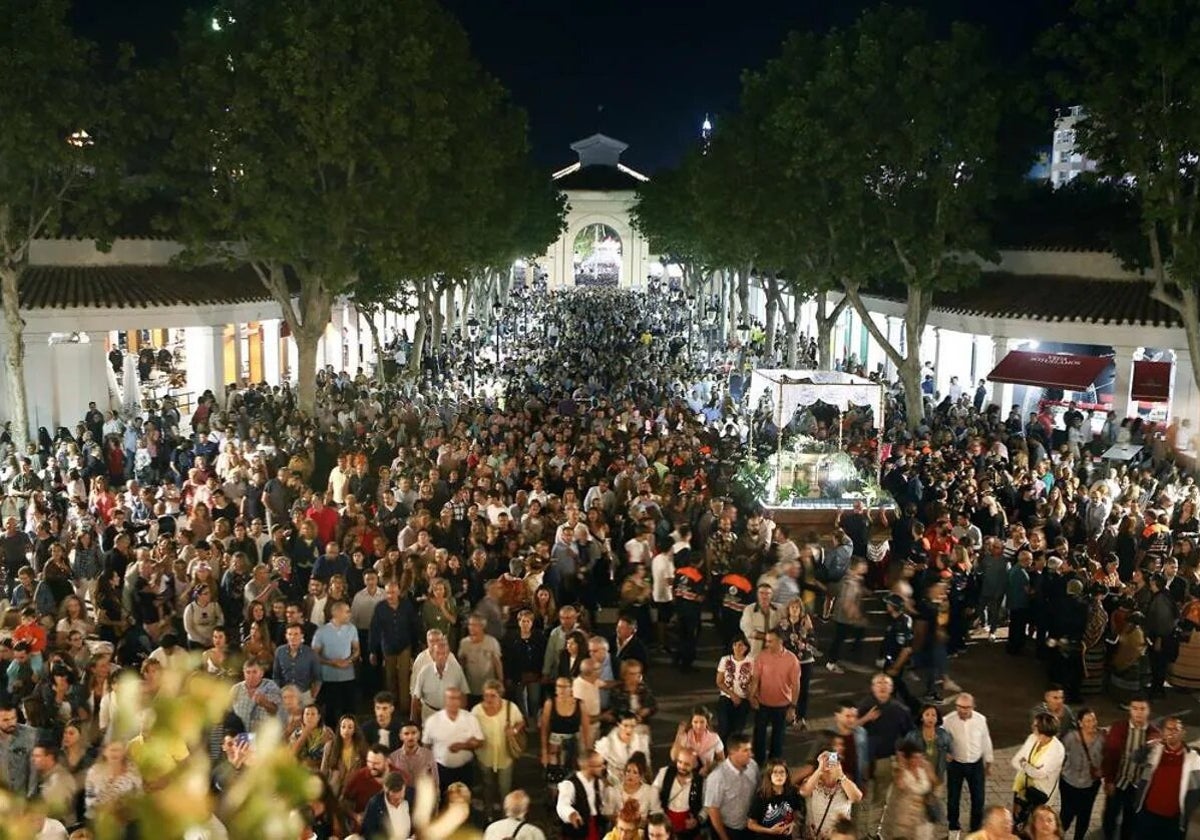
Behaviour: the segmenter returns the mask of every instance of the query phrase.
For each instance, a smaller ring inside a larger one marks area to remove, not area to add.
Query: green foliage
[[[1195,223],[1200,204],[1198,189],[1200,165],[1200,4],[1192,0],[1078,0],[1073,8],[1076,21],[1057,30],[1047,40],[1067,65],[1053,80],[1066,101],[1084,106],[1086,116],[1075,124],[1077,148],[1098,163],[1100,174],[1116,181],[1133,199],[1151,252],[1157,250],[1165,274],[1193,295],[1200,278],[1200,232]]]
[[[748,453],[743,460],[738,463],[731,483],[731,495],[738,510],[750,510],[767,501],[771,481],[775,470],[769,461],[758,459]]]
[[[54,236],[64,224],[70,224],[74,233],[102,235],[105,207],[115,190],[115,152],[120,138],[115,129],[121,124],[119,107],[96,77],[92,47],[72,34],[67,19],[70,4],[63,0],[47,0],[35,3],[6,0],[0,25],[0,76],[7,81],[0,88],[0,229],[0,262],[15,267],[27,258],[27,245],[33,238]],[[88,136],[69,143],[72,135],[85,130]]]
[[[563,203],[528,160],[525,116],[472,58],[465,32],[435,0],[222,0],[215,8],[189,18],[177,63],[148,80],[161,112],[159,136],[166,147],[161,180],[182,201],[174,231],[190,245],[190,260],[249,261],[282,307],[307,367],[328,319],[332,297],[351,292],[364,275],[370,277],[372,301],[407,293],[407,283],[437,275],[456,278],[545,249],[562,227]],[[312,409],[310,377],[301,374],[301,407]]]

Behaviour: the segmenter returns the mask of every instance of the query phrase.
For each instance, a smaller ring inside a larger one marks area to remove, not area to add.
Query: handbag
[[[1023,830],[1033,810],[1040,805],[1046,804],[1049,800],[1049,795],[1034,787],[1027,787],[1023,794],[1014,793],[1012,810],[1014,831],[1019,832]]]
[[[946,812],[945,805],[934,791],[925,795],[924,800],[925,811],[927,820],[936,825],[941,824],[946,818]]]
[[[528,733],[524,729],[514,732],[511,725],[511,712],[513,705],[510,701],[506,701],[505,727],[506,747],[511,758],[517,759],[526,752],[528,740]]]
[[[831,797],[829,797],[820,821],[815,828],[811,828],[804,833],[804,840],[817,840],[820,836],[824,825],[829,814],[832,803],[840,791],[836,789]]]

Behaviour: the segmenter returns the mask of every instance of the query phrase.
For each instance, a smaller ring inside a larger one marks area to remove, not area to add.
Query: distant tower
[[[706,114],[700,128],[700,136],[702,149],[702,153],[707,153],[710,145],[713,128],[713,123],[708,114]]]

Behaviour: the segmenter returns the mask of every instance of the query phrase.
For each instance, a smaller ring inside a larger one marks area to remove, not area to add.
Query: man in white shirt
[[[454,688],[464,695],[468,690],[468,684],[463,670],[457,661],[451,663],[448,642],[443,638],[431,647],[431,661],[421,669],[414,684],[411,702],[411,719],[425,722],[442,709],[447,690]]]
[[[756,657],[763,649],[767,632],[778,625],[782,617],[781,612],[772,606],[773,587],[768,584],[760,584],[757,590],[757,604],[742,611],[740,622],[740,629],[749,642],[752,656]]]
[[[410,696],[415,693],[416,681],[424,667],[432,662],[432,656],[431,652],[438,641],[445,641],[444,633],[436,629],[429,629],[426,633],[426,648],[417,655],[412,664],[409,691]],[[448,656],[448,661],[460,664],[452,651]]]
[[[947,766],[948,788],[948,821],[951,840],[958,840],[960,833],[959,815],[962,787],[965,780],[970,794],[971,808],[970,831],[979,831],[983,821],[985,784],[993,759],[993,747],[986,718],[975,710],[974,697],[963,692],[955,699],[955,714],[946,718],[942,725],[951,736],[952,744]]]
[[[682,838],[696,838],[699,834],[702,820],[706,815],[703,804],[703,794],[704,778],[694,771],[698,760],[692,748],[684,747],[678,750],[673,763],[661,768],[653,783],[675,835]]]
[[[396,771],[391,771],[384,777],[382,790],[371,798],[364,813],[362,825],[362,836],[366,838],[387,838],[387,840],[408,840],[412,835],[412,823],[410,810],[407,800],[404,776]]]
[[[443,796],[447,787],[454,782],[461,782],[471,787],[473,780],[474,751],[484,744],[483,733],[477,718],[472,714],[462,710],[464,692],[460,688],[448,687],[444,695],[444,708],[434,714],[425,722],[421,741],[432,749],[438,769],[439,786]]]
[[[525,791],[517,789],[511,792],[505,797],[504,803],[505,817],[492,823],[485,829],[484,840],[542,840],[546,840],[544,832],[538,827],[527,820],[530,800]]]
[[[602,823],[602,809],[604,804],[603,779],[605,772],[605,761],[599,753],[594,750],[579,758],[579,771],[558,784],[555,812],[562,823],[562,837],[581,840],[594,832],[595,836],[603,836]]]
[[[656,611],[656,641],[660,647],[665,647],[666,629],[672,619],[673,586],[675,571],[674,553],[672,549],[672,541],[668,538],[660,538],[657,546],[658,552],[652,557],[650,566],[652,590],[651,595]]]
[[[337,464],[331,470],[328,477],[328,485],[334,505],[341,507],[345,502],[345,498],[350,477],[353,469],[349,466],[348,456],[340,453],[337,458]]]

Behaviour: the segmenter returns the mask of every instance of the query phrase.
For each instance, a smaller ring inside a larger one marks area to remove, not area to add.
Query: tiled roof
[[[933,306],[939,310],[984,317],[1025,318],[1047,321],[1069,321],[1106,324],[1138,324],[1173,327],[1182,325],[1177,313],[1151,297],[1152,283],[1138,280],[1121,281],[1064,276],[1013,275],[989,271],[974,286],[956,291],[935,293]]]
[[[33,266],[27,270],[21,281],[20,296],[22,309],[109,308],[125,309],[187,305],[233,304],[266,300],[270,297],[251,267],[243,266],[233,269],[211,266],[188,269],[169,266],[123,266]]]
[[[564,191],[575,190],[610,191],[635,190],[641,183],[638,179],[614,167],[594,165],[584,167],[556,179],[554,183],[557,188]]]

